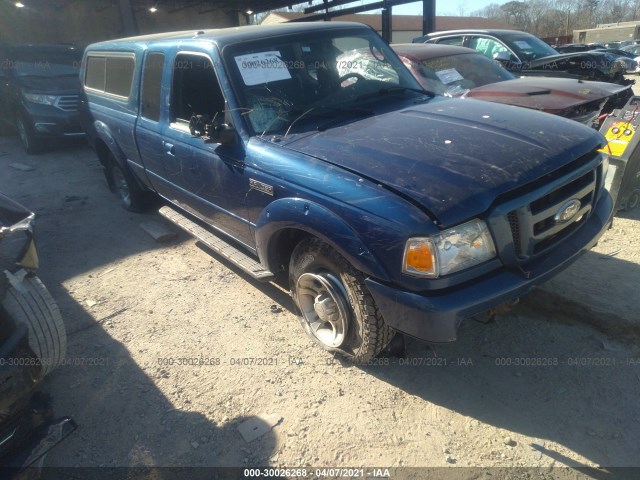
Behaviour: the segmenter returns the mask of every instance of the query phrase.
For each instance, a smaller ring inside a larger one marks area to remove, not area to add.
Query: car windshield
[[[395,54],[379,36],[369,30],[359,29],[334,29],[312,35],[304,34],[287,35],[230,45],[224,48],[223,57],[228,71],[234,77],[237,97],[252,129],[257,134],[285,134],[310,127],[321,128],[335,122],[345,121],[372,113],[369,109],[401,98],[425,95],[420,86]]]
[[[11,62],[17,76],[55,77],[64,76],[78,75],[82,54],[82,50],[69,48],[62,50],[21,50],[17,51],[12,62]]]
[[[524,35],[518,35],[508,36],[502,39],[517,55],[521,61],[529,61],[558,54],[559,53],[543,41],[536,37],[531,35]]]
[[[460,96],[470,89],[493,83],[515,79],[513,75],[495,62],[481,55],[474,53],[465,53],[431,58],[416,62],[401,56],[409,66],[412,72],[425,89],[440,95],[455,96]]]

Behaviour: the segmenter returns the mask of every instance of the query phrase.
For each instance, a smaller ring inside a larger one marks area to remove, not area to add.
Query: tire
[[[139,185],[131,173],[117,163],[114,157],[111,154],[105,172],[110,190],[117,196],[121,206],[127,210],[140,213],[144,211],[149,202],[149,193],[144,191]]]
[[[304,240],[295,248],[290,261],[289,278],[292,297],[301,314],[300,320],[307,334],[319,345],[325,349],[359,361],[367,361],[373,359],[388,345],[395,333],[385,322],[364,282],[364,275],[355,269],[338,253],[325,243],[316,238]]]
[[[41,149],[41,142],[35,135],[31,126],[25,119],[23,115],[18,115],[16,118],[16,128],[23,148],[27,154],[33,154],[38,153]]]
[[[640,202],[640,190],[634,190],[627,199],[625,211],[630,211],[636,208]]]
[[[37,276],[23,278],[22,284],[26,293],[21,292],[12,286],[8,288],[3,304],[4,309],[17,321],[25,323],[29,331],[29,343],[31,348],[42,363],[43,374],[47,375],[65,360],[67,344],[66,329],[57,305],[47,289]]]

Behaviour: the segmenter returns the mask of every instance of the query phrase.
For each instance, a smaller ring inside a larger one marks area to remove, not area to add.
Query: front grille
[[[512,198],[495,208],[490,220],[502,259],[507,264],[522,264],[552,248],[579,228],[589,217],[597,200],[599,186],[602,182],[600,171],[600,156],[592,155],[590,160],[571,170],[563,169],[560,175],[548,181],[548,185],[542,185],[538,182],[522,192],[519,197]],[[576,212],[570,219],[564,222],[556,217],[571,202],[576,200],[580,202]]]
[[[515,252],[517,256],[521,256],[521,248],[520,228],[518,220],[517,212],[513,211],[508,213],[508,217],[509,225],[511,231]]]
[[[65,96],[60,96],[56,102],[56,106],[62,110],[67,111],[77,111],[79,103],[79,95],[67,95]]]

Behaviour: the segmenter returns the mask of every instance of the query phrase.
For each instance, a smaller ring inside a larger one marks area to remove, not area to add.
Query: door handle
[[[163,141],[163,145],[167,154],[171,156],[175,156],[175,147],[173,144],[169,143]]]

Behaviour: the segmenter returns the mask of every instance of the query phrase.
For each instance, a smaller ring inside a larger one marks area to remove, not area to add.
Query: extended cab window
[[[192,116],[197,115],[207,116],[211,120],[222,115],[225,107],[224,98],[217,79],[211,60],[206,56],[195,54],[178,54],[173,64],[173,79],[171,99],[171,122],[188,124]]]
[[[128,98],[130,94],[135,66],[135,60],[132,54],[90,54],[87,58],[87,63],[84,84],[87,88],[103,93]]]
[[[164,64],[164,54],[160,53],[150,53],[145,60],[143,75],[143,82],[141,108],[141,115],[148,119],[156,121],[160,120],[161,90],[161,83]]]

